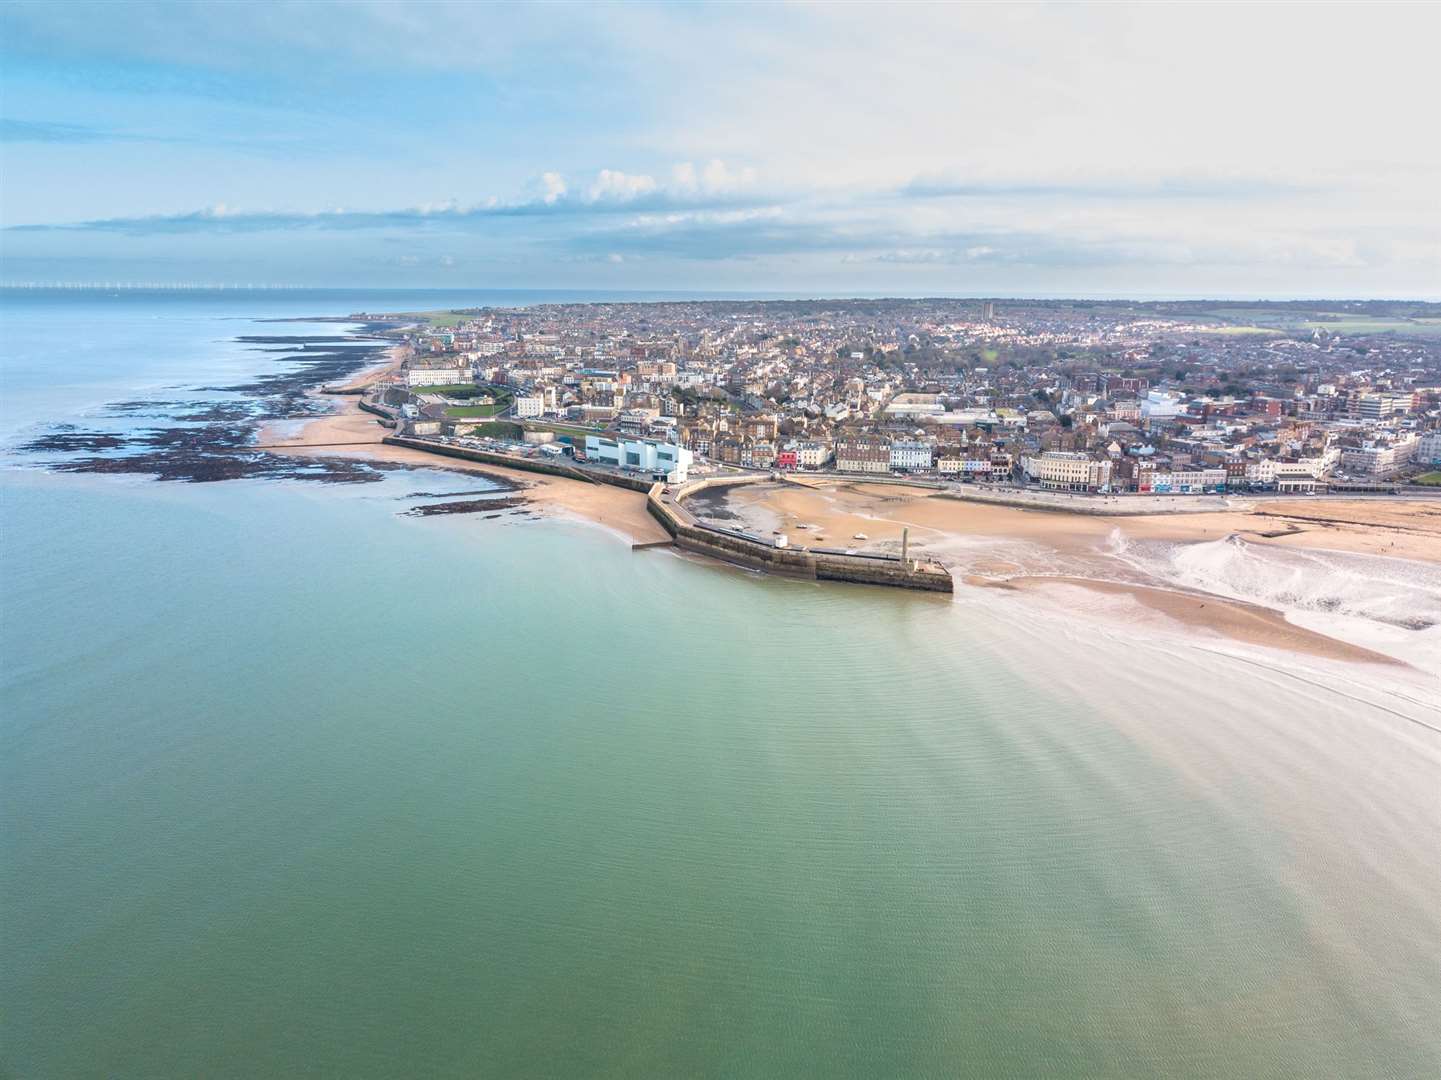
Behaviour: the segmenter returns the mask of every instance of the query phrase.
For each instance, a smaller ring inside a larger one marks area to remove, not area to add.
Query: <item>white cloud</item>
[[[543,201],[547,204],[553,204],[566,195],[568,190],[565,180],[558,172],[549,171],[542,174],[540,179],[541,183]]]
[[[757,180],[757,171],[752,167],[732,168],[720,159],[712,159],[698,170],[694,162],[683,162],[674,166],[672,172],[674,190],[679,192],[718,195],[732,194],[754,187]]]
[[[826,259],[989,267],[1086,256],[1134,260],[1137,279],[1165,288],[1199,266],[1284,288],[1371,292],[1398,281],[1434,293],[1441,274],[1441,141],[1431,137],[1441,5],[1103,5],[781,5],[767,9],[766,33],[756,33],[754,8],[709,5],[485,8],[379,0],[345,7],[307,4],[155,7],[43,5],[21,12],[26,30],[85,54],[115,49],[189,65],[280,71],[385,71],[418,97],[396,96],[380,129],[419,133],[411,148],[430,168],[336,170],[328,160],[302,187],[293,170],[236,170],[207,150],[203,170],[172,168],[172,187],[160,191],[141,163],[128,182],[74,189],[76,212],[45,194],[85,171],[51,163],[59,153],[99,155],[105,144],[29,145],[15,152],[31,222],[179,217],[176,227],[232,236],[267,225],[264,211],[236,211],[232,204],[283,201],[274,228],[336,197],[370,209],[316,227],[440,229],[511,230],[520,249],[561,257],[585,241],[593,258],[633,253],[613,235],[683,253],[713,249],[756,259],[822,248]],[[433,68],[447,68],[443,94],[467,77],[487,104],[485,135],[435,119],[447,112],[420,96]],[[444,197],[478,174],[506,194],[466,208]],[[696,56],[724,78],[695,79]]]
[[[713,159],[706,166],[702,174],[702,186],[705,191],[713,193],[722,193],[736,191],[754,184],[756,177],[755,169],[749,167],[738,170],[732,170],[721,160]]]
[[[691,192],[699,190],[699,181],[697,172],[693,163],[689,162],[683,162],[674,166],[672,171],[673,185],[676,190]]]
[[[588,190],[589,201],[614,200],[627,201],[657,191],[657,184],[652,176],[641,174],[632,174],[610,169],[602,169]]]

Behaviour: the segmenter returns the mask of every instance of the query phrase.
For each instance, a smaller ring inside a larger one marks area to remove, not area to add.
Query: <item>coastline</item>
[[[1118,531],[1130,539],[1190,543],[1240,535],[1254,543],[1284,547],[1328,550],[1441,563],[1441,500],[1398,502],[1318,499],[1266,502],[1253,508],[1104,517],[1059,509],[1025,508],[946,498],[939,493],[896,485],[854,484],[841,477],[811,483],[740,489],[729,500],[737,510],[759,509],[788,529],[800,524],[819,528],[838,540],[864,531],[871,543],[899,540],[901,527],[912,528],[912,542],[926,542],[916,531],[940,535],[1041,540],[1064,551],[1083,550],[1106,541]]]
[[[961,584],[1016,592],[1077,611],[1114,601],[1105,617],[1131,622],[1160,619],[1168,627],[1302,655],[1349,662],[1400,665],[1404,660],[1294,623],[1275,608],[1209,592],[1179,588],[1140,574],[1120,574],[1107,549],[1135,542],[1188,546],[1237,537],[1261,547],[1347,553],[1441,565],[1441,504],[1425,502],[1389,503],[1342,500],[1271,501],[1251,509],[1108,517],[934,497],[937,493],[897,485],[851,484],[839,477],[800,484],[761,484],[732,490],[713,509],[754,529],[797,529],[846,545],[856,533],[868,537],[860,549],[891,550],[907,528],[914,548],[947,561]],[[664,543],[670,537],[647,511],[644,493],[434,455],[381,442],[388,430],[359,408],[359,398],[315,391],[316,396],[335,404],[333,413],[303,421],[287,432],[275,424],[262,425],[256,436],[272,453],[309,457],[338,457],[493,476],[515,486],[529,511],[596,523],[632,544]],[[339,390],[355,390],[394,370],[401,361],[394,349],[385,363],[358,374]]]
[[[1116,518],[937,498],[934,493],[900,486],[850,484],[843,479],[820,485],[768,484],[732,489],[714,509],[727,520],[754,529],[804,530],[804,534],[873,549],[892,550],[906,528],[913,549],[947,561],[957,579],[966,585],[1019,592],[1086,616],[1102,609],[1108,618],[1216,634],[1235,641],[1339,660],[1401,665],[1406,660],[1293,622],[1281,608],[1163,579],[1158,572],[1167,557],[1196,551],[1255,553],[1296,560],[1325,557],[1382,559],[1435,577],[1441,564],[1441,502],[1278,501],[1250,511],[1195,512]]]
[[[308,457],[348,457],[413,467],[500,477],[516,488],[530,510],[540,514],[563,515],[600,525],[633,544],[664,542],[671,538],[646,509],[646,494],[613,486],[541,475],[497,465],[475,463],[442,457],[382,442],[388,432],[374,416],[361,410],[356,397],[330,395],[316,390],[316,396],[336,403],[335,413],[301,421],[297,431],[282,431],[280,424],[261,425],[255,438],[272,453]],[[372,381],[383,373],[383,368],[358,376],[355,382]]]
[[[1395,657],[1293,624],[1278,610],[1217,596],[1092,578],[1023,576],[1004,580],[970,579],[967,583],[981,587],[1043,595],[1049,602],[1060,603],[1075,599],[1067,608],[1104,619],[1122,614],[1067,593],[1079,589],[1096,596],[1118,598],[1126,604],[1125,617],[1170,628],[1215,635],[1228,640],[1326,659],[1407,667]]]
[[[820,1060],[840,1072],[1107,1070],[1126,1052],[1147,1067],[1208,1070],[1418,1071],[1417,1019],[1437,996],[1426,944],[1441,939],[1435,777],[1441,769],[1441,681],[1426,675],[1441,627],[1416,635],[1415,669],[1213,626],[1213,601],[1055,579],[956,586],[952,598],[788,580],[673,549],[633,553],[626,533],[554,500],[616,494],[377,444],[390,430],[355,412],[354,447],[307,446],[293,457],[248,446],[262,424],[314,444],[357,395],[210,389],[294,371],[319,347],[244,346],[163,296],[143,317],[76,319],[94,341],[139,323],[132,345],[99,350],[115,380],[153,383],[178,368],[195,390],[128,395],[177,401],[100,417],[44,407],[46,421],[123,434],[154,425],[230,438],[207,455],[275,470],[216,484],[41,469],[44,454],[17,459],[9,501],[7,793],[22,821],[5,864],[15,887],[11,1046],[26,1074],[83,1072],[96,1060],[164,1076],[198,1070],[378,1072],[413,1048],[423,1074],[457,1062],[503,1073],[528,1060],[583,1073],[601,1056],[662,1072],[712,1056],[743,1071],[754,1047],[785,1047],[792,1072]],[[1065,540],[1061,516],[985,513],[968,533],[912,530],[910,539],[1007,572],[1100,564],[1113,522]],[[391,340],[370,343],[323,383],[333,390],[383,371]],[[515,496],[534,505],[431,519],[417,509]],[[33,315],[39,376],[53,371],[54,313]],[[857,515],[940,513],[928,503],[884,502]],[[254,1034],[280,1030],[282,1046],[257,1064]],[[1290,633],[1284,617],[1260,608],[1256,632]],[[1187,1026],[1175,1040],[1150,1036],[1180,1016]],[[1303,553],[1294,538],[1249,547]],[[337,987],[353,989],[351,1009],[332,1009]],[[638,687],[642,663],[660,689]]]
[[[385,360],[358,373],[334,389],[347,392],[354,392],[368,388],[380,378],[398,371],[408,356],[406,346],[397,344],[387,349]]]

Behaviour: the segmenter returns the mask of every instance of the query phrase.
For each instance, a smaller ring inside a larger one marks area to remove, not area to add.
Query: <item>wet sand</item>
[[[1291,624],[1279,611],[1215,596],[1100,580],[1066,577],[1019,577],[1000,582],[976,578],[969,583],[989,587],[1049,594],[1054,602],[1085,613],[1089,605],[1075,590],[1127,599],[1143,610],[1142,618],[1158,617],[1189,629],[1212,633],[1231,640],[1331,659],[1402,666],[1401,660]]]
[[[1254,544],[1320,549],[1441,563],[1441,501],[1260,500],[1253,511],[1196,512],[1130,517],[1104,517],[1007,507],[940,497],[934,492],[900,485],[841,483],[815,485],[767,484],[730,489],[718,508],[734,524],[757,531],[783,530],[797,543],[803,536],[864,550],[895,551],[906,528],[912,549],[940,558],[966,583],[1039,594],[1082,613],[1098,594],[1114,598],[1108,613],[1131,620],[1154,618],[1246,643],[1335,659],[1395,664],[1398,660],[1293,624],[1279,611],[1233,599],[1167,588],[1109,555],[1118,541],[1208,542],[1236,534]]]
[[[763,485],[734,489],[727,501],[736,511],[759,510],[751,524],[792,531],[800,523],[834,541],[876,548],[899,541],[903,527],[911,527],[911,543],[924,548],[943,543],[944,535],[1032,540],[1064,552],[1092,552],[1118,529],[1131,539],[1197,542],[1238,534],[1255,543],[1342,551],[1441,563],[1441,500],[1373,502],[1319,499],[1260,501],[1252,511],[1193,512],[1129,517],[1100,517],[1056,511],[1024,509],[947,498],[930,491],[897,485],[836,483],[827,486]],[[852,541],[855,533],[866,533],[867,542]]]

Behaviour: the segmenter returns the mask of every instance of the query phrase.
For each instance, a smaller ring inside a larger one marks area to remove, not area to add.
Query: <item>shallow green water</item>
[[[1343,1076],[1428,1076],[1441,1064],[1441,948],[1437,918],[1438,736],[1396,715],[1434,715],[1346,673],[1307,676],[1166,642],[1073,627],[1018,598],[963,594],[954,602],[881,590],[775,581],[628,547],[594,528],[557,523],[397,518],[406,489],[448,490],[434,474],[343,490],[252,484],[187,487],[12,475],[5,492],[4,722],[0,725],[3,1065],[15,1076]]]

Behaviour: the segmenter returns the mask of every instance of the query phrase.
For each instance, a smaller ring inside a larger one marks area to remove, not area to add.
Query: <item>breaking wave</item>
[[[1127,541],[1117,530],[1109,543],[1110,554],[1169,584],[1260,604],[1285,611],[1347,616],[1418,631],[1441,624],[1441,568],[1424,563],[1386,557],[1255,544],[1235,535],[1214,541],[1186,545]]]

